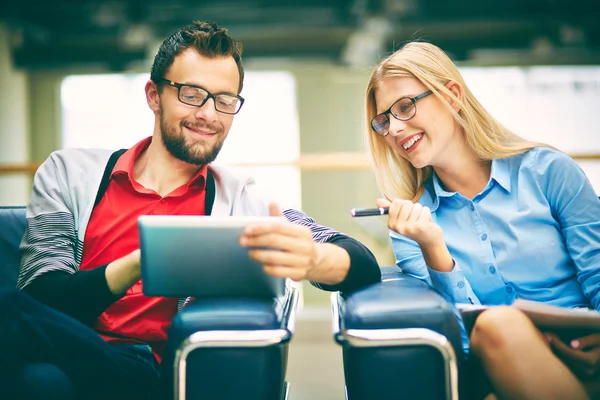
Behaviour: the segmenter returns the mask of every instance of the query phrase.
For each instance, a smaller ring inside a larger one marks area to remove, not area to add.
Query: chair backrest
[[[18,274],[20,261],[19,246],[25,231],[26,223],[26,219],[25,215],[26,207],[0,207],[0,286],[6,286],[15,287]]]

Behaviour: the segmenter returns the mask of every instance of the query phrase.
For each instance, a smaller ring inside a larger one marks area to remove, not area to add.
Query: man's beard
[[[186,163],[200,166],[208,164],[214,161],[219,153],[223,145],[224,139],[222,136],[211,149],[206,149],[201,141],[195,141],[191,143],[186,143],[186,137],[183,131],[184,127],[184,122],[180,122],[180,129],[179,133],[174,126],[168,126],[161,113],[160,121],[161,137],[167,151],[176,158]],[[214,135],[220,135],[223,133],[219,132]]]

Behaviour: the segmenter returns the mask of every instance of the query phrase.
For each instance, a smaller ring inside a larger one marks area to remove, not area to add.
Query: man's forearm
[[[317,264],[313,272],[309,278],[310,280],[322,283],[328,285],[336,285],[342,282],[346,277],[350,268],[351,263],[350,256],[346,250],[334,244],[328,243],[316,243],[318,258]]]
[[[61,271],[49,271],[36,278],[22,290],[40,302],[83,322],[86,326],[93,324],[99,315],[121,297],[112,293],[108,287],[105,275],[106,266],[100,266],[91,270],[81,271],[71,274]]]
[[[381,280],[381,274],[379,266],[373,254],[362,244],[356,240],[344,235],[336,235],[328,240],[328,242],[322,245],[333,246],[337,249],[331,252],[331,248],[322,248],[325,249],[330,249],[324,254],[328,255],[327,262],[335,263],[339,263],[337,267],[332,265],[330,268],[325,268],[320,280],[310,278],[312,284],[324,290],[333,291],[351,292]],[[343,257],[340,251],[346,254]]]
[[[97,317],[121,297],[134,284],[140,279],[139,249],[107,265],[97,267],[90,270],[80,271],[71,274],[61,271],[49,271],[36,278],[29,284],[23,290],[42,303],[73,317],[88,325],[93,324]]]

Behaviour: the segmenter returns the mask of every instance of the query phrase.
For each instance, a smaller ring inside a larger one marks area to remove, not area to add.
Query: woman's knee
[[[480,314],[475,323],[471,336],[471,347],[473,351],[480,354],[492,349],[496,352],[509,349],[524,341],[526,342],[539,336],[539,333],[528,317],[524,313],[513,307],[503,306],[497,306],[489,309]]]

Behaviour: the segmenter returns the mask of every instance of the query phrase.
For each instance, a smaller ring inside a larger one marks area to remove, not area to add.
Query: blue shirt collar
[[[505,190],[510,193],[511,184],[510,175],[509,163],[508,159],[496,159],[492,161],[490,181],[486,187],[482,192],[483,193],[487,191],[491,188],[491,182],[494,181],[498,184]],[[432,176],[433,195],[434,199],[430,211],[435,212],[439,206],[440,197],[449,197],[454,196],[457,192],[449,192],[443,189],[441,182],[434,170]]]
[[[435,212],[439,206],[440,201],[440,197],[451,197],[456,193],[446,191],[442,186],[441,182],[438,176],[434,170],[432,173],[432,191],[430,188],[430,191],[433,197],[433,203],[431,207],[431,213]]]
[[[509,193],[511,192],[511,180],[509,164],[509,159],[505,158],[501,159],[496,159],[492,161],[491,175],[491,179],[495,181],[505,190]]]

